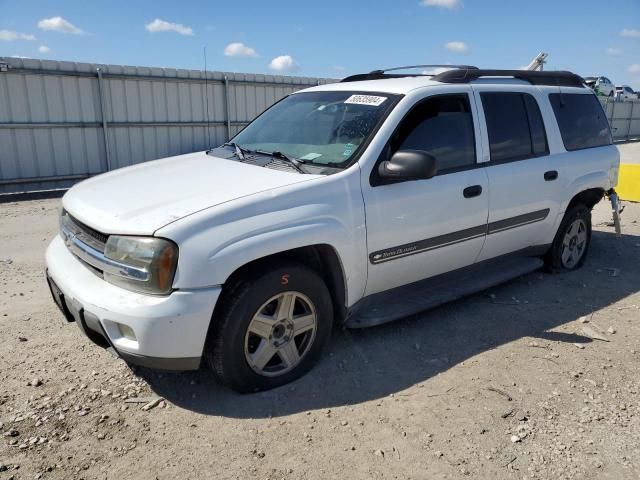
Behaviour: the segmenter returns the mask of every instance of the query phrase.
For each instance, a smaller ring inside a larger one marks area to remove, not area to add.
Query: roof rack
[[[367,80],[376,80],[390,78],[412,77],[423,76],[433,76],[437,74],[413,73],[391,74],[386,72],[410,69],[421,68],[441,68],[465,70],[465,71],[478,69],[477,67],[468,65],[455,65],[433,64],[427,65],[417,65],[396,67],[385,69],[374,70],[368,73],[351,75],[341,80],[341,82],[349,82]]]
[[[502,77],[513,78],[525,81],[533,85],[567,86],[574,87],[583,87],[585,83],[584,79],[578,75],[568,71],[546,71],[512,70],[478,69],[458,69],[444,72],[437,75],[432,78],[433,80],[444,83],[468,83],[483,77]]]

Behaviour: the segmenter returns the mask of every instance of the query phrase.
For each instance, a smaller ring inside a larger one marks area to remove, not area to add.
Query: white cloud
[[[25,56],[16,55],[12,55],[11,57],[10,55],[10,58],[23,59],[31,59],[31,57]]]
[[[3,41],[27,40],[33,41],[36,38],[32,35],[22,33],[9,30],[0,30],[0,40]]]
[[[191,27],[186,26],[182,24],[169,22],[157,18],[149,23],[145,25],[146,30],[151,33],[164,32],[175,32],[187,36],[193,36],[194,33]]]
[[[453,9],[457,8],[461,6],[460,0],[421,0],[419,5],[426,7],[433,7],[442,8]]]
[[[269,68],[276,71],[287,72],[291,72],[299,70],[300,66],[296,63],[292,57],[288,55],[282,55],[272,59],[269,65]]]
[[[619,56],[623,54],[623,52],[621,49],[617,48],[609,47],[605,52],[607,55],[612,56]]]
[[[232,57],[235,56],[254,57],[258,57],[257,53],[254,49],[247,46],[242,43],[238,42],[234,42],[227,45],[224,50],[224,55]]]
[[[469,47],[464,42],[458,41],[454,41],[446,43],[445,47],[449,50],[455,52],[459,52],[459,53],[468,51]]]
[[[40,53],[47,53],[51,50],[50,49],[49,47],[45,45],[40,45],[38,49]]]
[[[640,74],[640,64],[632,64],[628,69],[629,72],[635,74]]]
[[[621,36],[625,37],[636,38],[640,38],[640,30],[636,29],[623,29],[620,33]]]
[[[63,18],[59,16],[55,16],[50,18],[40,20],[37,25],[41,29],[47,31],[47,30],[70,34],[81,34],[85,33],[83,30],[77,27],[70,22]]]

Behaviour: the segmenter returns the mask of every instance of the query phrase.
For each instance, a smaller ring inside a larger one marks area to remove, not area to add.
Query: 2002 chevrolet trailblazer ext
[[[133,364],[172,370],[198,369],[203,358],[224,383],[241,392],[271,388],[302,376],[317,361],[335,323],[358,328],[387,322],[488,287],[542,267],[571,271],[584,263],[591,238],[591,208],[606,195],[615,198],[619,159],[602,106],[580,77],[572,73],[483,70],[465,66],[432,76],[375,71],[291,94],[264,112],[228,143],[212,150],[158,160],[106,173],[75,185],[63,197],[59,233],[46,251],[47,276],[54,299],[69,321],[75,321],[90,339]]]

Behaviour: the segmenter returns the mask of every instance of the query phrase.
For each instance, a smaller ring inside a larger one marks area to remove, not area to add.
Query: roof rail
[[[374,70],[368,73],[356,74],[346,77],[340,81],[343,82],[349,82],[365,80],[376,80],[388,78],[414,77],[419,76],[432,76],[437,74],[414,73],[392,74],[386,73],[389,72],[408,69],[423,68],[440,68],[468,70],[472,70],[477,69],[477,67],[468,65],[455,65],[433,64],[426,65],[417,65],[396,67],[385,69]]]
[[[583,87],[585,84],[584,79],[578,75],[568,71],[545,71],[511,70],[478,69],[461,69],[447,71],[434,76],[433,80],[444,83],[468,83],[483,77],[511,77],[516,79],[525,81],[533,85],[567,86],[574,87]]]

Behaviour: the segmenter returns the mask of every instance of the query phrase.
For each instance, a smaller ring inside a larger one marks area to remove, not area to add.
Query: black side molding
[[[370,263],[375,265],[400,258],[451,245],[458,243],[520,227],[541,221],[546,219],[550,211],[549,208],[537,211],[531,212],[513,217],[495,221],[485,224],[425,239],[372,252],[369,256]]]

